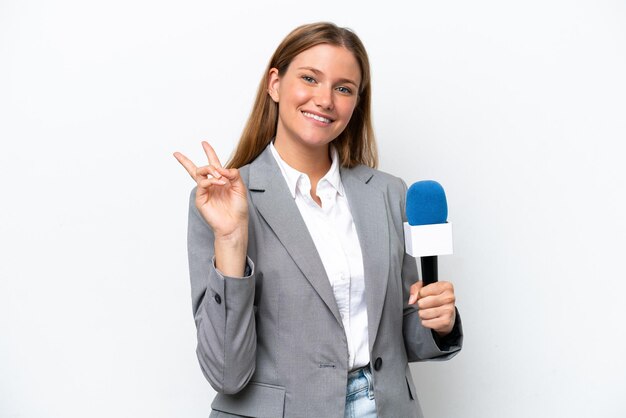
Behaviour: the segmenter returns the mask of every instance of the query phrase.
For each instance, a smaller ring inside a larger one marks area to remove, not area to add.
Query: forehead
[[[353,80],[360,84],[361,76],[361,72],[359,64],[353,53],[344,47],[327,44],[320,44],[303,51],[294,58],[289,67],[296,70],[304,67],[312,68],[331,78],[343,78]]]

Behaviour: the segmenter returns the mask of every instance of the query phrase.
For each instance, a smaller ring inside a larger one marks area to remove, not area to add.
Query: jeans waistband
[[[368,365],[354,370],[348,373],[347,390],[347,398],[355,395],[358,393],[365,391],[367,395],[372,400],[374,395],[373,390],[373,380],[371,370]]]
[[[348,372],[348,376],[355,374],[357,374],[365,369],[366,369],[371,372],[370,366],[369,362],[368,364],[359,368],[355,369],[352,370]]]

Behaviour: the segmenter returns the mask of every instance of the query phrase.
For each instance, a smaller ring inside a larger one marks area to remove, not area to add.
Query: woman
[[[208,142],[202,143],[210,164],[198,167],[179,152],[174,155],[197,183],[190,200],[188,245],[193,304],[198,339],[197,354],[204,374],[218,394],[213,402],[211,417],[421,417],[408,361],[449,358],[460,350],[462,337],[452,284],[443,281],[424,287],[417,280],[415,260],[404,253],[403,226],[406,185],[399,179],[374,169],[377,159],[370,113],[370,74],[367,53],[355,33],[326,22],[298,27],[282,41],[272,58],[260,84],[253,110],[238,146],[228,166],[224,168]]]

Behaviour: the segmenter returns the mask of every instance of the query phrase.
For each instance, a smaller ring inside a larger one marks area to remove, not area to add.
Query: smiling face
[[[291,62],[284,74],[280,75],[277,69],[270,69],[268,90],[273,100],[278,103],[279,112],[275,142],[276,146],[314,150],[318,151],[327,149],[328,144],[340,135],[347,125],[357,104],[361,73],[360,66],[352,53],[343,47],[326,44],[321,44],[310,48],[297,55]]]

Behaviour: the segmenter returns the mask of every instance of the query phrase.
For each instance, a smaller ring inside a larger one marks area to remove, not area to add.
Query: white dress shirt
[[[322,202],[320,207],[310,196],[311,186],[309,177],[288,165],[280,156],[271,142],[269,146],[278,164],[316,247],[330,282],[341,317],[348,344],[349,356],[349,371],[369,364],[368,322],[366,305],[363,260],[359,241],[346,195],[341,181],[337,151],[331,146],[331,169],[318,182],[316,193]]]

